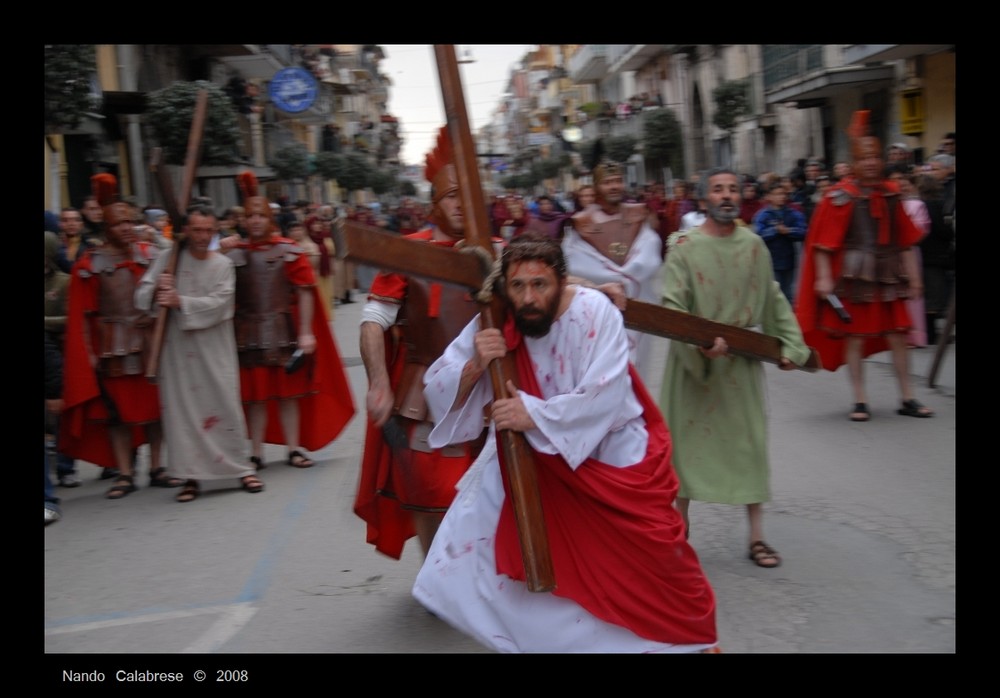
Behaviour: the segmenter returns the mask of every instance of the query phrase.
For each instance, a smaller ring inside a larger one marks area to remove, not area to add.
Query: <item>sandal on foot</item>
[[[765,568],[775,568],[781,565],[782,559],[776,551],[763,541],[757,541],[752,543],[750,547],[749,558],[758,566]]]
[[[854,408],[849,415],[850,421],[861,422],[867,422],[871,418],[871,414],[866,403],[859,402],[855,404]]]
[[[914,399],[902,401],[902,407],[897,411],[899,415],[921,418],[928,418],[933,416],[933,411],[923,405],[918,401]]]
[[[258,493],[264,489],[264,483],[255,475],[248,475],[241,478],[241,485],[244,490],[253,493]]]
[[[256,456],[251,456],[249,460],[254,466],[257,471],[264,469],[267,467],[263,462],[261,458]]]
[[[115,485],[106,492],[105,497],[109,499],[121,499],[129,494],[138,490],[138,487],[134,484],[134,480],[132,476],[124,475],[119,474],[115,481]]]
[[[200,490],[198,482],[195,480],[187,480],[184,484],[182,490],[177,494],[175,498],[177,502],[185,503],[193,501],[200,495]]]
[[[183,485],[185,481],[183,479],[170,477],[166,475],[166,468],[160,467],[150,471],[149,487],[172,488],[179,487]]]
[[[307,468],[311,467],[316,463],[306,456],[298,450],[294,450],[289,453],[287,463],[290,466],[298,468]]]

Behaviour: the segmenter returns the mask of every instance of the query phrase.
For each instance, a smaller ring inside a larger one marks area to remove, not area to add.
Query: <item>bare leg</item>
[[[145,428],[150,451],[150,463],[149,467],[151,472],[155,472],[160,468],[162,443],[163,436],[162,431],[162,424],[159,422],[146,425]]]
[[[248,428],[250,432],[252,447],[252,455],[258,458],[262,458],[262,448],[267,415],[267,404],[263,402],[251,403],[248,410]]]
[[[133,468],[131,439],[131,431],[129,427],[123,426],[109,426],[108,431],[115,460],[122,475],[130,476],[134,475]]]
[[[415,529],[425,558],[444,515],[443,513],[425,512],[417,512],[412,512]]]
[[[754,542],[764,540],[763,527],[763,513],[762,504],[757,503],[747,505],[747,510],[749,526],[749,539],[751,544]]]
[[[892,353],[893,363],[899,385],[902,400],[906,401],[913,398],[912,389],[909,374],[909,366],[907,346],[904,334],[897,333],[887,334],[886,338]]]
[[[859,337],[846,337],[845,357],[848,365],[852,389],[855,403],[867,403],[864,381],[864,376],[861,351],[862,353],[863,338]]]
[[[750,558],[756,565],[766,568],[778,567],[782,561],[779,554],[765,542],[763,531],[763,509],[761,503],[747,504],[748,523],[749,521]]]
[[[899,333],[895,333],[886,336],[892,352],[894,368],[896,372],[903,404],[898,413],[916,417],[933,417],[933,411],[919,403],[913,396],[909,372],[909,355],[907,349],[906,335]]]
[[[298,440],[300,432],[300,412],[299,404],[297,399],[280,400],[279,408],[286,444],[288,448],[288,464],[294,467],[304,468],[311,467],[315,463],[301,451]]]
[[[298,441],[299,435],[299,405],[297,399],[288,399],[279,401],[279,411],[286,442],[289,452],[291,452],[299,449]]]
[[[109,426],[108,431],[114,458],[118,466],[118,474],[112,487],[105,494],[106,498],[116,500],[126,496],[136,489],[134,482],[133,453],[132,448],[131,429],[126,426]]]

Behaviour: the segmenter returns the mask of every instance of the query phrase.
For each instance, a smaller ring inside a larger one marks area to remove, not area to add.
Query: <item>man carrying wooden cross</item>
[[[482,410],[493,394],[497,406],[489,412],[495,428],[481,455],[460,482],[458,497],[446,514],[414,588],[414,595],[441,617],[500,651],[715,651],[714,599],[685,540],[685,524],[672,504],[678,488],[670,463],[669,433],[635,373],[629,369],[625,327],[704,347],[723,346],[732,355],[793,368],[779,338],[629,298],[620,314],[597,292],[571,285],[557,246],[504,258],[506,298],[477,293],[484,310],[426,373],[424,395],[436,424],[427,447],[474,438],[482,430]],[[488,276],[474,256],[375,231],[346,229],[350,258],[472,289],[493,290],[494,268]],[[488,226],[453,46],[435,46],[462,200],[466,237],[472,247],[488,249]],[[819,360],[806,349],[802,368],[815,371]],[[522,343],[509,310],[520,307]],[[581,373],[606,367],[607,380]],[[558,403],[568,400],[575,407],[558,411]],[[480,352],[475,337],[488,342]],[[490,383],[481,376],[488,363]]]
[[[513,240],[504,252],[498,288],[506,300],[507,315],[501,326],[482,329],[474,318],[426,372],[424,395],[436,425],[427,440],[431,448],[478,437],[484,409],[490,406],[491,430],[483,451],[459,484],[459,493],[443,521],[414,586],[413,595],[438,617],[499,652],[701,652],[716,647],[715,596],[686,537],[681,515],[671,506],[679,484],[670,462],[671,442],[667,427],[629,360],[629,347],[622,314],[602,292],[568,283],[564,254],[556,240],[528,235]],[[529,591],[510,495],[501,471],[510,465],[496,441],[498,430],[519,431],[532,447],[556,582],[551,594]],[[511,352],[517,370],[498,396],[486,374],[487,365]]]

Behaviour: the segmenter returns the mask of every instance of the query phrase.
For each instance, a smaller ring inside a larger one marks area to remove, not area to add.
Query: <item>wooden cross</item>
[[[173,234],[173,244],[171,250],[171,256],[165,269],[166,273],[175,274],[183,241],[182,230],[184,223],[184,214],[189,202],[200,157],[208,100],[208,91],[202,88],[197,95],[186,154],[180,198],[174,196],[172,181],[162,162],[162,149],[158,147],[153,149],[151,155],[151,169],[157,177],[164,203],[172,224]],[[161,307],[155,325],[145,375],[152,382],[157,382],[159,359],[162,351],[169,308]]]
[[[479,256],[403,238],[376,227],[348,220],[344,226],[348,259],[391,271],[424,277],[478,291],[488,273]],[[455,164],[464,214],[466,247],[477,246],[485,249],[492,259],[493,253],[489,221],[487,215],[453,45],[436,45],[435,50],[449,130],[455,154]],[[528,588],[532,591],[547,591],[556,588],[531,450],[522,434],[506,430],[500,433]],[[628,328],[710,348],[716,337],[724,337],[730,353],[776,364],[781,362],[780,342],[777,338],[742,328],[734,327],[656,305],[629,299],[624,313],[625,324]],[[506,379],[515,374],[512,357],[491,362],[490,375],[495,397],[506,395]],[[492,303],[480,316],[483,327],[500,327],[506,303],[494,293]],[[814,350],[803,370],[814,371],[821,365]]]
[[[486,274],[478,258],[454,249],[426,245],[402,238],[383,229],[349,221],[344,228],[349,258],[389,270],[431,278],[440,281],[478,290]],[[730,354],[779,365],[781,357],[781,343],[778,338],[748,329],[717,322],[684,312],[628,298],[623,316],[625,326],[630,329],[708,348],[712,346],[716,337],[724,337]],[[818,354],[813,349],[807,362],[796,368],[809,372],[816,372],[820,367]]]

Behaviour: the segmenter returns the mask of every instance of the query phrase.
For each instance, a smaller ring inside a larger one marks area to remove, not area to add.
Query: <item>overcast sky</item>
[[[400,159],[407,164],[423,164],[425,155],[432,148],[438,131],[445,123],[444,110],[432,45],[402,45],[380,44],[387,56],[381,63],[381,72],[390,78],[388,111],[401,121],[401,134],[404,140]],[[456,45],[459,61],[469,57],[475,62],[459,65],[465,93],[466,107],[473,131],[488,123],[507,86],[510,71],[533,46],[529,45]]]

